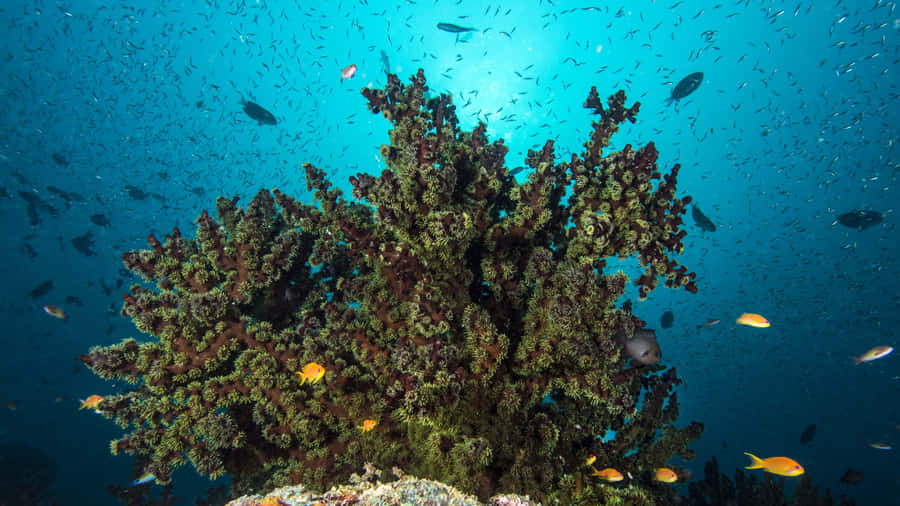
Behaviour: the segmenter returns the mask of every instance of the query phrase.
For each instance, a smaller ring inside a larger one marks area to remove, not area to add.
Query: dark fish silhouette
[[[716,228],[715,224],[706,216],[702,212],[696,204],[692,208],[692,217],[697,225],[704,231],[711,232],[715,232]]]
[[[804,445],[811,443],[815,435],[816,429],[816,424],[810,424],[802,431],[800,438],[800,443]]]
[[[105,215],[101,214],[95,214],[90,216],[90,221],[96,225],[101,226],[109,226],[110,222]]]
[[[142,190],[132,185],[126,185],[125,189],[129,196],[131,198],[135,200],[145,200],[148,196],[148,194]]]
[[[67,295],[69,296],[66,296],[65,301],[66,305],[73,305],[84,306],[83,302],[79,297],[71,295]]]
[[[674,320],[674,313],[670,310],[663,313],[661,320],[661,324],[662,328],[669,328],[673,326]]]
[[[851,228],[855,228],[862,230],[880,224],[883,220],[883,216],[880,212],[865,210],[856,210],[841,215],[837,217],[837,221],[843,225]]]
[[[248,116],[257,121],[259,125],[267,124],[268,125],[274,125],[277,123],[276,119],[272,113],[253,102],[247,101],[243,101],[243,110]]]
[[[863,474],[860,472],[852,469],[848,469],[840,479],[843,483],[855,485],[861,482],[863,478]]]
[[[93,235],[89,230],[88,232],[80,236],[73,238],[71,242],[74,248],[86,256],[92,256],[96,254],[94,250],[92,249],[94,244]]]
[[[53,288],[53,280],[48,280],[41,283],[31,290],[30,293],[31,297],[36,298],[45,295],[50,292]]]
[[[442,22],[437,24],[437,28],[443,31],[451,33],[462,33],[476,30],[476,28],[467,27],[463,27],[455,24]]]
[[[699,87],[703,80],[703,72],[696,72],[687,76],[680,81],[671,92],[671,96],[667,100],[667,105],[674,101],[679,100],[689,95]]]
[[[59,153],[55,152],[51,154],[51,157],[56,164],[62,166],[67,166],[69,163],[65,156]]]
[[[85,202],[86,200],[84,197],[77,193],[73,192],[67,192],[57,187],[50,185],[52,186],[47,186],[47,190],[52,193],[61,198],[65,201],[68,209],[72,202]]]

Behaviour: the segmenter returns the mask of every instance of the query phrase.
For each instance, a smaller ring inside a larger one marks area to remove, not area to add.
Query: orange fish
[[[889,346],[878,346],[871,349],[862,355],[858,357],[852,357],[856,365],[859,365],[860,363],[873,361],[886,356],[892,352],[893,348]]]
[[[357,70],[357,65],[351,64],[341,70],[341,80],[352,78],[355,74]]]
[[[678,477],[676,473],[670,469],[666,468],[656,468],[654,479],[657,481],[667,483],[672,483],[677,481]]]
[[[760,328],[766,328],[770,326],[770,322],[765,318],[759,314],[749,313],[744,313],[737,319],[736,323],[738,324],[750,326]]]
[[[622,474],[618,471],[612,468],[606,468],[600,471],[593,469],[591,476],[595,476],[602,480],[609,482],[615,482],[622,481],[624,478]]]
[[[744,453],[751,458],[751,465],[745,469],[761,469],[773,474],[790,477],[802,475],[804,471],[803,467],[798,463],[792,459],[785,457],[770,457],[765,459],[761,459],[749,453]]]
[[[366,432],[371,431],[377,424],[377,420],[367,419],[365,420],[364,420],[362,425],[358,427],[363,431],[361,432]]]
[[[86,409],[84,408],[93,409],[99,413],[98,406],[104,399],[102,396],[94,394],[83,400],[79,409]]]
[[[62,320],[66,320],[67,317],[65,313],[60,307],[53,305],[44,305],[43,310],[49,315]]]
[[[321,380],[325,373],[326,372],[324,367],[314,362],[309,362],[304,368],[302,372],[298,371],[295,373],[301,376],[301,385],[308,381],[311,383],[316,383]]]

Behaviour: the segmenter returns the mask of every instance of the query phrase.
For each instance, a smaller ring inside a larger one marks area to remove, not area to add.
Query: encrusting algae
[[[615,496],[650,504],[655,469],[670,465],[673,455],[692,459],[688,444],[702,434],[702,424],[677,427],[676,372],[659,364],[631,365],[619,342],[644,326],[627,301],[617,306],[629,280],[623,273],[606,272],[606,258],[636,255],[645,271],[635,282],[643,299],[663,278],[665,286],[696,292],[695,275],[670,257],[683,250],[682,216],[690,199],[674,197],[678,165],[661,175],[654,146],[602,153],[621,123],[634,120],[639,104],[626,108],[622,90],[602,104],[593,88],[584,106],[599,115],[583,153],[557,163],[552,140],[527,156],[528,180],[519,184],[506,170],[504,141],[488,142],[483,122],[470,132],[461,131],[449,95],[428,99],[422,70],[406,86],[392,73],[384,89],[362,89],[371,110],[391,121],[390,144],[380,148],[388,167],[377,177],[363,173],[350,178],[357,201],[346,201],[314,165],[303,165],[317,204],[305,205],[277,190],[260,192],[242,209],[235,199],[218,198],[216,220],[203,211],[193,240],[175,230],[162,242],[150,235],[150,249],[124,253],[124,264],[156,287],[135,284],[124,297],[123,314],[152,339],[94,348],[79,358],[101,377],[131,381],[137,388],[120,395],[106,395],[96,409],[130,432],[111,443],[112,453],[135,453],[149,460],[146,471],[166,484],[174,468],[190,462],[203,476],[231,475],[233,495],[296,483],[319,491],[344,482],[367,461],[381,469],[400,468],[413,476],[440,481],[483,499],[504,492],[572,503]],[[630,477],[625,484],[600,484],[584,464],[588,455]],[[611,440],[596,439],[608,429],[617,433]]]

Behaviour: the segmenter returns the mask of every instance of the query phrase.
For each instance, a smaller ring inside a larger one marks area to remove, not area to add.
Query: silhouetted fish
[[[137,200],[143,200],[147,198],[148,194],[142,190],[134,186],[130,185],[126,185],[125,188],[126,191],[131,198]]]
[[[248,116],[257,121],[259,125],[267,124],[270,125],[274,125],[277,123],[276,119],[272,113],[253,102],[247,101],[243,101],[243,110]]]
[[[663,313],[661,320],[661,324],[662,328],[669,328],[673,326],[674,320],[674,313],[671,311],[667,311]]]
[[[86,256],[92,256],[96,254],[92,248],[94,244],[93,235],[89,230],[88,232],[80,236],[73,238],[71,242],[74,248]]]
[[[437,28],[443,31],[453,33],[460,33],[472,31],[476,31],[476,28],[467,27],[463,27],[455,24],[442,22],[437,24]]]
[[[843,483],[855,485],[861,482],[863,478],[863,474],[860,472],[852,469],[848,469],[840,479]]]
[[[815,435],[816,429],[816,424],[809,424],[803,431],[800,437],[801,444],[805,445],[811,443]]]
[[[108,226],[111,222],[102,214],[95,214],[90,217],[90,221],[96,225],[101,226]]]
[[[680,81],[671,92],[671,96],[667,100],[667,105],[674,101],[679,100],[689,95],[697,89],[703,81],[703,72],[696,72],[687,76]]]
[[[31,290],[30,293],[31,297],[36,298],[45,295],[50,292],[53,288],[53,280],[48,280],[41,283]]]
[[[856,210],[841,215],[837,217],[837,221],[843,225],[851,228],[855,228],[862,230],[880,224],[883,220],[883,216],[880,212],[867,210]]]
[[[69,163],[65,156],[59,153],[55,152],[51,154],[51,157],[56,164],[62,166],[67,166]]]
[[[692,217],[697,225],[703,230],[710,232],[715,232],[716,228],[715,224],[706,216],[702,212],[695,203],[692,208]]]

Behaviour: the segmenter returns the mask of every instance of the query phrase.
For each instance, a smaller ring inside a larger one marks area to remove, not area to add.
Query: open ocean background
[[[192,237],[196,217],[222,194],[247,202],[258,189],[275,187],[309,202],[299,164],[309,161],[328,171],[349,197],[349,175],[383,170],[377,147],[387,141],[388,121],[368,112],[360,88],[385,85],[384,64],[404,81],[421,66],[433,94],[451,92],[464,130],[487,121],[489,139],[505,138],[510,168],[522,165],[524,153],[552,137],[562,160],[582,149],[593,117],[582,105],[592,84],[604,98],[620,88],[642,104],[637,124],[622,127],[612,148],[656,142],[662,169],[680,162],[679,196],[691,195],[719,229],[703,233],[687,215],[685,251],[678,259],[698,275],[699,294],[659,288],[633,309],[659,336],[665,364],[675,365],[686,383],[679,393],[682,423],[697,419],[707,425],[695,461],[684,465],[702,479],[704,461],[716,455],[723,473],[748,464],[743,452],[796,458],[818,486],[855,498],[860,505],[900,505],[900,450],[879,451],[866,445],[875,441],[900,445],[900,357],[896,354],[856,367],[849,358],[877,345],[900,345],[900,239],[897,234],[900,160],[900,9],[890,0],[770,2],[763,1],[479,2],[469,1],[199,2],[7,1],[1,5],[0,158],[2,233],[4,350],[0,356],[0,449],[20,444],[44,452],[47,464],[16,455],[0,455],[0,474],[22,473],[39,483],[51,465],[55,474],[46,504],[115,505],[105,487],[130,483],[133,458],[109,455],[109,444],[122,430],[89,410],[78,411],[79,399],[126,388],[94,377],[75,357],[92,347],[141,336],[120,312],[122,294],[133,281],[121,264],[121,252],[145,247],[148,233],[163,237],[175,226]],[[187,505],[210,484],[186,466],[174,475],[174,491]],[[864,231],[837,225],[835,216],[858,208],[883,212],[884,222]],[[664,104],[676,82],[697,71],[705,73],[700,89],[674,106]],[[278,125],[258,125],[241,110],[241,99],[252,100],[276,114]],[[769,329],[732,326],[742,312],[761,313],[773,323]],[[440,21],[478,28],[458,38],[435,27]],[[66,322],[46,316],[41,305],[61,305],[69,317]],[[849,467],[864,474],[856,486],[838,482]],[[813,442],[802,446],[799,435],[809,423],[818,426]],[[354,78],[340,81],[340,70],[353,62],[360,68]],[[674,311],[674,326],[661,330],[660,317],[665,310]],[[29,293],[48,279],[54,286],[36,298]],[[716,317],[723,323],[698,332],[695,326]],[[90,250],[78,251],[71,240],[94,241]],[[635,259],[624,263],[635,274]]]

